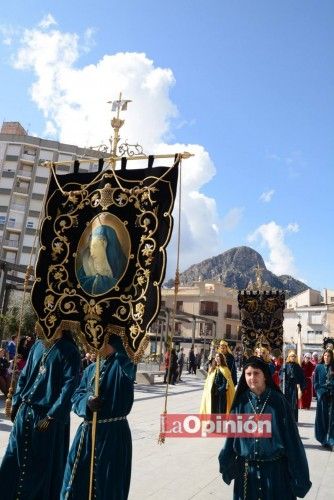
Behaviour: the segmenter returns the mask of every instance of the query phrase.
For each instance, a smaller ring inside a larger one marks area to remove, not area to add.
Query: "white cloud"
[[[274,220],[258,227],[253,233],[248,236],[248,242],[253,243],[259,241],[262,247],[267,247],[269,254],[269,259],[265,262],[268,269],[278,275],[285,274],[296,275],[297,271],[295,266],[294,257],[291,251],[288,247],[285,241],[285,236],[287,232],[296,232],[299,228],[297,223],[290,224],[285,228],[279,225]]]
[[[47,14],[40,22],[38,25],[39,28],[43,29],[47,29],[53,26],[57,25],[57,23],[54,18],[51,14]]]
[[[111,133],[110,120],[112,116],[108,101],[117,99],[121,90],[123,99],[131,99],[128,109],[121,117],[127,119],[121,130],[121,139],[133,144],[139,142],[147,153],[173,153],[186,150],[194,153],[194,157],[182,162],[182,251],[179,268],[184,269],[193,263],[215,254],[218,250],[218,230],[219,224],[216,203],[214,199],[204,195],[201,191],[202,187],[214,177],[216,169],[208,153],[201,145],[181,144],[166,144],[167,140],[172,136],[171,119],[178,117],[178,111],[169,94],[175,80],[171,69],[157,67],[154,62],[143,53],[127,53],[107,54],[94,63],[80,68],[78,62],[81,53],[87,50],[87,43],[92,39],[93,31],[87,29],[82,40],[76,33],[66,33],[53,29],[46,31],[39,28],[25,31],[21,40],[21,44],[13,63],[16,68],[33,72],[36,77],[31,89],[31,98],[42,112],[45,118],[45,133],[63,142],[85,147],[108,144]],[[168,251],[170,272],[166,276],[174,275],[176,253],[175,246],[176,229]],[[172,160],[163,162],[170,165]]]
[[[286,229],[288,230],[286,231],[297,233],[295,232],[299,232],[300,229],[298,223],[289,223]]]
[[[287,176],[292,179],[299,177],[306,166],[306,162],[303,157],[302,152],[298,150],[294,150],[296,151],[292,151],[287,155],[269,154],[265,157],[270,160],[282,165],[285,168]]]
[[[271,200],[275,192],[275,190],[271,189],[273,190],[266,191],[261,194],[259,200],[265,203],[269,203]]]
[[[46,121],[44,133],[46,137],[54,137],[57,132],[57,130],[53,122],[51,121]]]
[[[10,26],[0,25],[0,35],[2,38],[1,42],[3,45],[10,46],[12,45],[16,32],[16,30]]]
[[[223,218],[222,224],[222,228],[229,231],[233,230],[239,223],[243,215],[244,209],[244,207],[235,207],[231,209],[230,209],[227,213]]]

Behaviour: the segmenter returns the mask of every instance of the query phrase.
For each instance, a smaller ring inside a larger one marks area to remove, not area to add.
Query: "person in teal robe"
[[[283,391],[286,397],[289,402],[293,412],[296,422],[298,422],[298,403],[299,395],[298,386],[300,387],[300,396],[306,387],[306,379],[303,371],[301,367],[297,361],[297,356],[295,351],[291,350],[288,354],[286,362],[281,371],[281,376]]]
[[[64,335],[48,347],[39,339],[32,347],[26,364],[20,375],[12,402],[12,411],[11,418],[14,423],[7,449],[0,467],[0,482],[1,500],[59,500],[60,493],[69,445],[69,434],[71,398],[79,382],[80,360],[80,353],[73,341]]]
[[[285,397],[273,381],[267,363],[254,356],[248,359],[243,370],[232,406],[231,413],[240,414],[272,414],[272,436],[268,438],[248,437],[244,438],[236,436],[228,437],[219,456],[220,469],[224,482],[230,484],[234,479],[234,500],[292,500],[298,497],[303,498],[311,487],[307,459],[290,406]]]
[[[93,295],[99,295],[105,293],[115,286],[125,271],[127,260],[119,241],[115,230],[107,225],[101,225],[94,229],[91,235],[90,244],[85,250],[82,255],[82,265],[78,270],[77,275],[79,283],[86,292]]]
[[[100,374],[99,397],[94,397],[95,370],[95,363],[87,367],[84,372],[81,383],[72,398],[74,412],[84,419],[77,431],[67,461],[61,495],[61,500],[82,500],[88,498],[90,479],[92,424],[93,411],[97,411],[97,418],[93,490],[93,498],[100,500],[126,500],[129,492],[131,475],[132,447],[131,432],[126,418],[132,408],[134,396],[134,365],[126,354],[119,337],[112,335],[104,351],[105,359],[101,362]]]
[[[333,351],[330,349],[326,349],[323,355],[321,362],[316,366],[314,374],[314,386],[317,397],[317,403],[315,425],[315,436],[322,446],[331,450],[333,449],[334,445],[334,358]]]

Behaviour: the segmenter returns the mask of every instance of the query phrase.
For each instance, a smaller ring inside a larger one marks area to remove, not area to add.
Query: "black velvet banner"
[[[42,225],[40,240],[41,245],[36,268],[36,278],[32,292],[32,304],[38,316],[38,330],[47,339],[52,339],[59,329],[69,329],[78,335],[89,348],[100,349],[109,334],[114,333],[122,337],[123,343],[130,357],[137,362],[143,353],[148,341],[146,331],[157,315],[160,307],[160,287],[165,275],[166,263],[166,246],[171,236],[173,220],[171,215],[175,198],[178,175],[178,164],[172,169],[161,167],[151,168],[152,158],[147,169],[126,169],[126,163],[122,160],[122,169],[116,171],[117,178],[110,169],[100,172],[57,175],[58,184],[52,175],[45,205],[45,218]]]
[[[270,349],[273,355],[277,356],[282,355],[283,343],[283,313],[285,306],[285,295],[281,292],[247,292],[245,291],[238,294],[238,303],[241,316],[241,336],[242,342],[246,355],[250,355],[254,353],[254,349],[258,345],[266,346]]]

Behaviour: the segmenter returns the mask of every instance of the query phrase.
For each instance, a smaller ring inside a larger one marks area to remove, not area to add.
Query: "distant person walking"
[[[285,367],[281,371],[281,378],[282,380],[285,374],[284,387],[284,393],[289,402],[294,414],[296,422],[298,422],[298,400],[301,399],[302,392],[306,386],[305,376],[301,367],[297,361],[297,357],[295,351],[291,350],[288,354],[286,361]]]
[[[228,344],[225,340],[221,340],[219,344],[219,348],[218,351],[224,355],[226,360],[227,365],[231,373],[232,379],[235,387],[237,384],[237,373],[235,360],[233,355],[230,349]]]
[[[191,374],[191,373],[196,374],[196,359],[194,351],[194,347],[193,345],[190,349],[189,354],[189,364],[188,373]]]
[[[211,364],[204,388],[201,402],[200,411],[201,414],[222,414],[229,413],[232,403],[235,391],[234,385],[231,377],[231,373],[226,363],[225,357],[220,353],[216,353],[215,357]]]
[[[300,407],[303,409],[310,409],[311,405],[312,397],[313,394],[312,379],[313,372],[315,368],[311,360],[311,353],[305,353],[304,358],[301,365],[305,378],[306,382],[306,386],[302,393],[302,397],[300,403]]]
[[[334,355],[332,349],[326,349],[323,355],[320,363],[316,366],[314,374],[314,386],[317,396],[317,402],[315,426],[315,437],[321,444],[325,448],[332,450],[334,446]]]
[[[184,364],[184,356],[183,347],[181,347],[179,352],[178,355],[177,363],[178,367],[178,375],[177,379],[178,381],[182,381],[181,378],[182,373]]]
[[[0,389],[7,398],[7,396],[10,384],[8,369],[10,365],[8,360],[6,356],[6,352],[5,349],[1,348],[0,351]]]
[[[10,361],[14,359],[16,352],[16,341],[17,337],[16,335],[12,335],[11,338],[6,347],[7,353],[8,351],[9,361]]]

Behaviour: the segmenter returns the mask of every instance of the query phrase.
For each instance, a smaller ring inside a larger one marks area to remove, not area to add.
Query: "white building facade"
[[[98,159],[102,154],[89,148],[87,156],[87,150],[74,146],[30,136],[18,122],[4,122],[0,132],[0,262],[25,266],[35,262],[35,256],[38,247],[37,230],[49,176],[49,168],[43,165],[46,161],[59,162],[67,162],[57,168],[57,173],[67,173],[73,170],[73,163],[75,159],[85,156],[85,160],[91,159],[91,162],[84,162],[80,168],[80,172],[98,170]],[[3,282],[3,276],[0,276],[0,284]],[[19,274],[13,271],[9,272],[13,275]]]
[[[174,343],[185,348],[186,352],[194,344],[196,352],[209,351],[212,340],[225,338],[232,347],[241,345],[239,332],[240,322],[240,317],[237,298],[238,290],[225,287],[223,283],[206,280],[194,282],[193,286],[180,286],[177,294],[176,305],[175,336]],[[151,342],[150,351],[161,354],[167,335],[171,335],[172,331],[174,304],[174,289],[163,289],[161,293],[161,309],[159,317],[151,327]]]
[[[284,343],[292,345],[297,345],[300,329],[300,339],[303,352],[312,351],[322,352],[323,340],[326,337],[334,337],[334,290],[324,289],[321,294],[319,291],[310,289],[290,298],[286,302],[286,308],[284,312]]]

